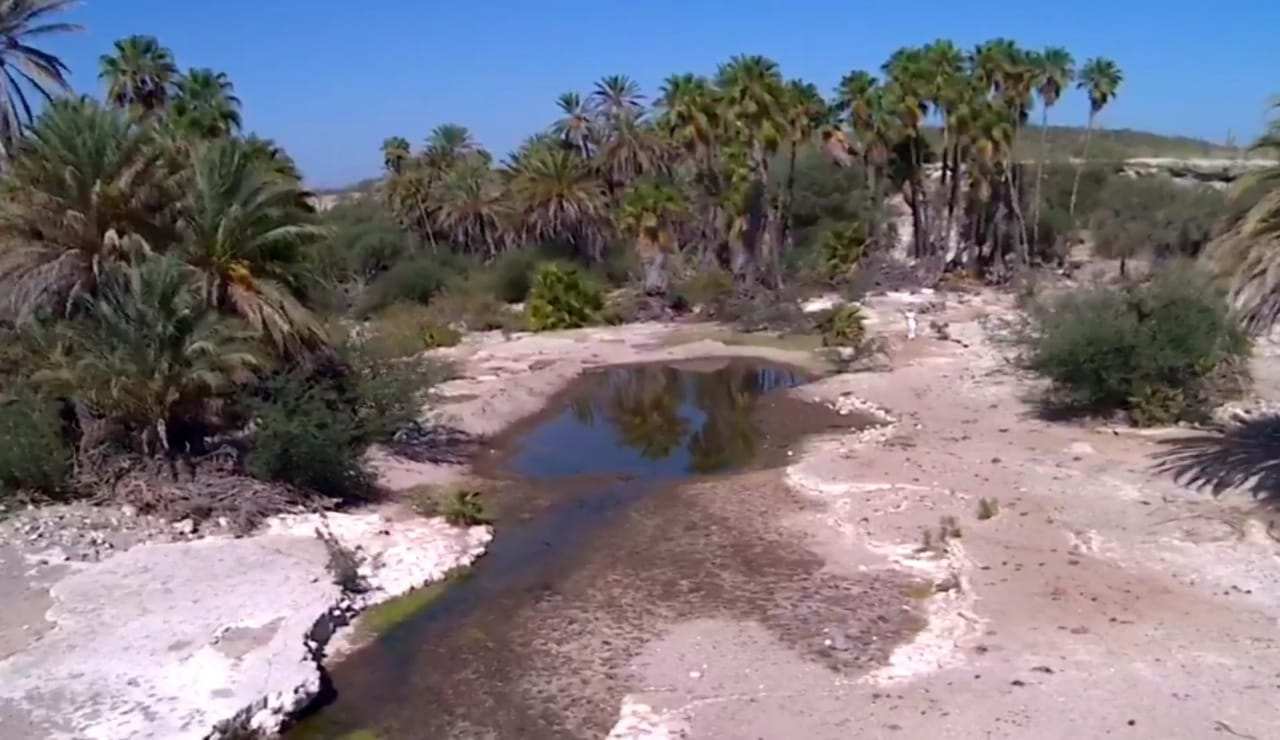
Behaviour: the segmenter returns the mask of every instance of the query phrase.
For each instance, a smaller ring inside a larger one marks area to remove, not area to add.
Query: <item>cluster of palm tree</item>
[[[0,187],[0,327],[7,339],[32,348],[20,379],[74,405],[84,428],[103,418],[127,427],[146,452],[167,447],[171,421],[198,418],[202,402],[220,396],[270,359],[288,362],[326,344],[326,333],[297,295],[300,272],[312,244],[325,236],[291,161],[269,141],[240,135],[239,103],[226,76],[203,69],[178,75],[172,53],[152,38],[135,36],[117,42],[113,53],[101,58],[101,77],[108,89],[104,103],[88,97],[57,96],[32,73],[21,78],[49,97],[40,113],[32,117],[17,86],[8,87],[8,128]],[[10,83],[33,60],[48,70],[66,70],[58,59],[14,39],[71,28],[66,24],[40,23],[47,14],[67,4],[53,0],[18,0],[0,4],[0,34],[10,41],[0,53],[24,60],[8,68]]]
[[[625,75],[605,76],[587,96],[567,92],[558,99],[561,116],[498,165],[462,125],[439,126],[415,154],[406,138],[388,138],[383,147],[386,170],[382,197],[401,223],[424,243],[488,255],[534,242],[554,242],[596,260],[608,244],[627,244],[645,258],[647,288],[660,291],[669,254],[685,254],[693,265],[719,264],[745,283],[776,287],[781,284],[780,255],[792,245],[797,153],[807,147],[821,148],[837,167],[862,167],[869,195],[866,211],[869,239],[878,244],[889,239],[880,206],[886,196],[899,192],[910,208],[913,256],[986,272],[1013,257],[1027,262],[1041,229],[1040,187],[1045,157],[1037,158],[1034,176],[1012,154],[1038,97],[1043,131],[1049,112],[1073,83],[1088,95],[1091,132],[1098,113],[1114,98],[1123,77],[1113,61],[1092,58],[1077,72],[1072,56],[1060,47],[1031,52],[1000,38],[965,53],[947,40],[898,51],[882,67],[883,79],[861,70],[847,74],[829,101],[809,82],[785,79],[776,63],[762,56],[740,55],[721,65],[712,78],[682,73],[668,77],[653,100]],[[1079,155],[1087,158],[1088,134]]]

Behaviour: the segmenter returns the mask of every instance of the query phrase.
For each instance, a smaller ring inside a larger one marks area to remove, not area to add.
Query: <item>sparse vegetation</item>
[[[360,572],[361,558],[358,553],[340,542],[333,534],[322,529],[316,529],[316,535],[323,544],[328,555],[326,567],[334,583],[346,594],[360,594],[369,590],[368,582]]]
[[[1249,352],[1249,341],[1236,317],[1230,312],[1222,295],[1204,277],[1185,265],[1165,272],[1149,284],[1117,288],[1093,288],[1062,296],[1036,312],[1031,365],[1054,381],[1055,403],[1086,412],[1127,410],[1136,423],[1154,424],[1193,418],[1204,412],[1210,401],[1208,379],[1222,368],[1239,362]]]
[[[22,491],[47,495],[61,492],[70,472],[71,452],[63,437],[63,422],[55,405],[49,401],[41,398],[29,389],[19,388],[0,391],[0,498]]]
[[[977,514],[977,518],[984,521],[994,518],[1000,513],[1000,505],[998,499],[994,498],[983,497],[979,499]]]
[[[440,507],[441,515],[451,524],[457,526],[478,526],[491,524],[492,522],[481,499],[481,493],[476,490],[465,489],[451,492],[444,500]]]

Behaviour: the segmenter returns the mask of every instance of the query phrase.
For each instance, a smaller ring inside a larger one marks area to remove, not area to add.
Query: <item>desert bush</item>
[[[824,346],[835,347],[860,347],[866,339],[865,318],[859,306],[852,304],[846,304],[825,314],[817,320],[817,326],[822,335]]]
[[[26,490],[49,494],[62,490],[71,466],[71,452],[63,435],[63,425],[56,404],[41,398],[28,388],[0,391],[0,498],[21,490]]]
[[[858,267],[865,249],[867,238],[867,229],[860,224],[855,223],[832,228],[823,235],[821,243],[824,272],[827,279],[837,281],[847,277]]]
[[[701,306],[714,313],[735,295],[733,276],[729,272],[716,267],[698,270],[676,285],[675,294],[688,306]]]
[[[492,523],[481,500],[481,492],[474,490],[458,490],[446,497],[441,507],[442,514],[449,523],[455,526],[478,526]]]
[[[540,331],[575,328],[596,324],[600,321],[603,308],[603,298],[598,287],[573,266],[553,263],[545,263],[538,267],[525,307],[526,322],[531,330]]]
[[[357,310],[360,315],[367,316],[396,303],[405,302],[426,304],[435,296],[442,292],[448,284],[462,274],[465,264],[460,258],[443,253],[423,253],[411,256],[396,263],[368,286],[363,295]]]
[[[458,331],[439,321],[428,307],[417,304],[397,303],[383,310],[369,323],[370,334],[365,340],[365,347],[371,355],[380,359],[398,359],[412,356],[429,349],[456,345],[462,337]]]
[[[1064,295],[1034,312],[1031,366],[1051,379],[1060,401],[1084,411],[1128,410],[1136,423],[1160,423],[1194,417],[1211,401],[1209,381],[1222,366],[1233,364],[1247,355],[1250,342],[1221,295],[1203,276],[1185,266],[1177,266],[1147,284],[1125,288],[1093,288]]]
[[[521,328],[523,324],[518,313],[484,287],[481,281],[472,278],[453,283],[428,304],[428,314],[435,323],[445,326],[462,326],[471,331],[510,330]]]

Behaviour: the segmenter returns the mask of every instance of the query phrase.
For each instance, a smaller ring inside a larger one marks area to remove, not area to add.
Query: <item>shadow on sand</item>
[[[1207,489],[1216,497],[1231,489],[1247,491],[1260,503],[1280,507],[1280,415],[1265,415],[1236,424],[1220,427],[1218,431],[1162,441],[1166,449],[1157,454],[1156,470],[1172,475],[1179,483],[1201,489]]]

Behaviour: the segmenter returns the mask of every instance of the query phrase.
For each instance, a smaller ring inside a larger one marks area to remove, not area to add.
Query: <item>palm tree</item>
[[[678,223],[689,215],[689,206],[684,194],[671,184],[649,182],[637,184],[626,192],[617,215],[617,225],[619,232],[631,239],[644,266],[644,288],[647,295],[660,295],[666,292],[667,273],[665,264],[668,254],[676,250]]]
[[[598,153],[599,162],[608,192],[615,194],[639,177],[659,173],[666,169],[668,148],[663,140],[651,126],[631,113],[620,113],[610,119],[607,129],[608,133]]]
[[[595,137],[594,126],[589,111],[577,93],[569,92],[559,96],[556,102],[563,116],[551,126],[551,132],[566,145],[571,147],[584,158],[588,158],[592,155]]]
[[[58,57],[36,48],[29,43],[35,37],[82,30],[79,25],[61,22],[51,22],[48,16],[64,11],[76,4],[74,0],[4,0],[0,5],[0,72],[0,87],[4,88],[0,100],[0,146],[5,157],[11,155],[24,127],[33,121],[33,107],[23,86],[39,94],[46,101],[52,101],[55,94],[70,91],[66,77],[70,70]]]
[[[81,399],[98,413],[123,422],[135,434],[145,455],[170,450],[170,430],[176,420],[203,417],[209,401],[252,378],[253,372],[264,363],[252,348],[251,335],[221,317],[202,300],[181,260],[161,256],[144,259],[136,267],[117,263],[104,269],[96,296],[80,296],[83,320],[60,325],[55,331],[62,336],[64,350],[49,357],[49,366],[35,374],[34,379],[58,393]]]
[[[86,98],[57,100],[42,113],[13,155],[0,200],[0,320],[23,324],[42,315],[65,316],[72,311],[76,296],[93,292],[104,264],[124,257],[127,251],[149,251],[168,243],[166,204],[176,199],[168,168],[148,130],[137,125],[122,113]]]
[[[589,259],[598,260],[600,256],[599,234],[605,219],[606,201],[604,188],[590,164],[572,151],[561,148],[536,149],[520,158],[518,168],[512,173],[509,191],[527,237],[568,243],[578,249]]]
[[[486,162],[473,160],[460,165],[443,180],[434,196],[438,224],[455,245],[476,248],[483,245],[489,258],[495,256],[499,250],[506,213],[505,193],[495,175]]]
[[[296,299],[291,288],[299,280],[298,269],[304,258],[303,249],[326,235],[326,230],[315,223],[309,210],[302,206],[303,194],[297,182],[279,176],[238,140],[228,139],[206,142],[194,152],[187,178],[179,222],[180,246],[184,258],[199,275],[203,294],[209,305],[240,316],[280,351],[291,355],[323,344],[324,334],[314,318]]]
[[[644,96],[640,92],[638,84],[625,75],[608,75],[599,80],[590,96],[590,109],[606,120],[614,119],[622,116],[639,117],[644,111]]]
[[[716,132],[720,127],[719,111],[716,104],[717,92],[706,78],[688,74],[668,76],[661,89],[659,103],[662,112],[658,123],[677,145],[683,148],[696,161],[705,163],[716,138]]]
[[[780,144],[785,124],[783,115],[784,85],[777,63],[760,55],[738,55],[720,67],[717,74],[717,85],[726,108],[728,132],[746,149],[750,180],[744,204],[746,221],[743,237],[743,253],[742,276],[748,285],[759,277],[757,270],[763,265],[770,270],[770,278],[776,287],[779,279],[777,246],[767,243],[772,215],[768,196],[769,158]]]
[[[1042,107],[1040,156],[1038,157],[1034,200],[1033,233],[1038,241],[1040,235],[1041,191],[1044,164],[1047,157],[1048,112],[1059,99],[1063,90],[1074,80],[1075,73],[1073,56],[1065,49],[1060,47],[1048,47],[1039,55],[1035,83]]]
[[[1098,115],[1116,95],[1123,80],[1123,74],[1117,65],[1112,60],[1100,57],[1088,59],[1080,71],[1077,87],[1086,91],[1090,102],[1090,111],[1081,160],[1077,165],[1070,200],[1069,213],[1073,218],[1083,164],[1087,161],[1090,138]]]
[[[1228,289],[1229,298],[1250,331],[1257,333],[1270,329],[1280,317],[1280,253],[1280,166],[1273,166],[1242,177],[1232,187],[1233,200],[1240,205],[1227,217],[1224,230],[1206,248],[1200,259]],[[1270,108],[1273,113],[1266,132],[1253,144],[1250,151],[1263,152],[1272,160],[1280,158],[1280,97],[1272,101]]]
[[[405,165],[411,155],[411,149],[409,141],[402,137],[395,136],[383,140],[382,149],[385,170],[391,174],[398,174],[402,172]]]
[[[234,87],[225,73],[203,68],[191,70],[179,78],[174,91],[171,112],[175,124],[179,129],[199,138],[209,139],[227,137],[241,128],[240,101],[234,94]]]
[[[114,53],[100,56],[100,79],[107,83],[107,99],[116,106],[132,110],[143,115],[164,109],[172,86],[178,74],[172,53],[153,36],[135,35],[115,41]]]
[[[798,79],[787,82],[784,112],[788,147],[788,162],[783,213],[780,225],[783,233],[782,243],[787,245],[791,236],[791,219],[796,179],[796,160],[799,147],[811,141],[815,135],[831,118],[831,111],[815,85]]]
[[[432,130],[425,144],[422,157],[426,165],[436,174],[444,174],[460,161],[471,156],[481,154],[483,150],[471,134],[468,128],[458,124],[449,123],[438,126]]]

